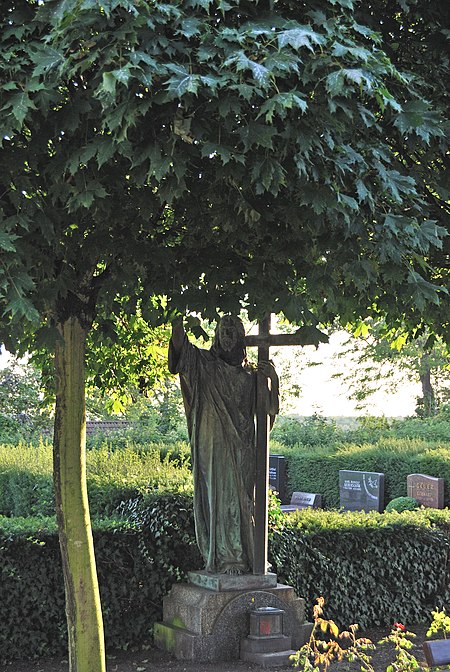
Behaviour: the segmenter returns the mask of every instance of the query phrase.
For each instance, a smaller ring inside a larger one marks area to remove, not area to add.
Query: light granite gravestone
[[[407,476],[407,495],[414,498],[422,505],[429,508],[435,508],[440,509],[444,508],[444,479],[421,474],[411,474]]]
[[[347,511],[370,511],[374,510],[380,512],[384,510],[384,473],[346,470],[339,470],[340,506]]]

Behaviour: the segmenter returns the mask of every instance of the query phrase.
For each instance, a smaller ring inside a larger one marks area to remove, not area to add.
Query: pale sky
[[[409,416],[413,415],[416,407],[416,397],[420,395],[420,387],[419,383],[401,385],[397,391],[380,391],[371,397],[371,402],[365,411],[357,411],[354,402],[347,399],[348,388],[341,380],[331,377],[336,373],[345,369],[349,364],[344,359],[336,357],[346,337],[338,332],[331,335],[329,344],[320,344],[317,351],[313,345],[298,349],[303,351],[299,358],[299,366],[295,374],[296,382],[301,386],[301,395],[292,412],[308,416],[315,413],[326,416],[352,416],[365,414],[374,415],[383,415],[387,417]],[[310,367],[305,365],[307,361],[317,363],[317,366]],[[291,352],[295,349],[289,348]]]

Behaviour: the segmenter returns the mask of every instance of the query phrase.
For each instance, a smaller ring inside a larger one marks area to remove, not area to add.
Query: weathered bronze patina
[[[240,574],[253,571],[254,555],[254,500],[256,473],[256,451],[255,428],[257,369],[247,363],[244,328],[241,319],[227,316],[218,323],[213,344],[210,350],[198,348],[187,339],[181,319],[174,322],[169,352],[169,370],[179,374],[187,419],[191,447],[194,479],[194,510],[197,542],[205,562],[205,569],[209,572]],[[258,367],[270,381],[267,413],[273,419],[278,411],[278,378],[272,364],[260,361]]]

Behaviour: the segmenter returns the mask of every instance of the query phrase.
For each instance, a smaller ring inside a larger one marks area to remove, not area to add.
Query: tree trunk
[[[423,412],[424,417],[432,417],[436,412],[436,401],[431,379],[431,372],[428,354],[424,354],[421,359],[420,366],[420,380],[422,388]]]
[[[86,331],[77,317],[70,316],[58,326],[61,338],[55,349],[56,387],[56,408],[53,453],[56,508],[65,587],[69,651],[69,672],[105,672],[106,668],[104,645],[103,625],[87,493],[86,474],[85,372],[85,351]]]

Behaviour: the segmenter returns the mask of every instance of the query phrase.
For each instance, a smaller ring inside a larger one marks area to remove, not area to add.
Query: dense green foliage
[[[402,439],[421,439],[433,442],[448,442],[450,435],[450,404],[443,406],[435,416],[426,418],[412,417],[397,419],[391,419],[383,417],[363,416],[356,418],[348,418],[344,424],[338,424],[335,420],[316,415],[307,418],[291,417],[278,417],[270,438],[288,446],[292,447],[298,444],[302,446],[327,447],[341,445],[345,443],[375,443],[381,439],[395,438]]]
[[[192,479],[188,461],[185,453],[174,455],[167,451],[167,446],[149,445],[112,450],[106,444],[87,453],[87,473],[88,489],[91,513],[98,518],[114,513],[120,504],[132,498],[143,497],[156,492],[192,492]],[[50,444],[42,444],[38,447],[23,445],[16,446],[0,445],[0,514],[8,516],[54,515],[54,498],[52,474],[52,450]]]
[[[411,473],[422,473],[446,479],[445,502],[449,503],[450,455],[448,444],[450,425],[447,411],[426,420],[415,418],[391,422],[380,418],[367,418],[347,428],[338,427],[334,422],[314,416],[303,421],[279,417],[272,434],[271,453],[286,455],[288,471],[288,496],[295,490],[322,493],[326,508],[339,508],[339,468],[385,472],[385,502],[406,495],[406,476]],[[97,516],[110,515],[121,502],[153,492],[190,491],[192,487],[189,445],[184,442],[153,442],[152,437],[161,438],[161,433],[155,430],[154,419],[150,418],[148,425],[138,425],[106,435],[94,435],[88,440],[87,475],[91,511]],[[0,445],[0,513],[10,516],[51,515],[54,511],[51,446],[44,442],[37,445]],[[171,429],[168,438],[178,433]]]
[[[193,529],[192,499],[185,496],[170,495],[148,504],[153,526],[116,520],[97,522],[94,527],[94,538],[106,636],[106,644],[109,649],[127,647],[134,644],[143,644],[150,640],[151,624],[162,617],[162,598],[174,580],[184,577],[187,570],[198,566],[199,560]],[[2,625],[0,636],[0,660],[48,655],[62,652],[67,645],[66,638],[63,578],[56,526],[53,519],[10,519],[0,517],[0,618]]]
[[[122,0],[105,2],[7,0],[0,13],[0,116],[2,172],[1,300],[5,310],[3,337],[13,347],[30,345],[39,324],[37,344],[52,343],[51,325],[70,315],[98,318],[97,326],[115,327],[108,317],[139,308],[142,318],[152,320],[164,305],[147,302],[150,295],[168,294],[172,306],[215,316],[218,309],[232,310],[245,300],[255,315],[272,309],[307,328],[304,336],[313,340],[318,317],[326,322],[338,315],[345,321],[379,311],[417,323],[439,300],[436,285],[442,282],[444,218],[438,203],[446,201],[441,177],[448,109],[432,87],[444,80],[449,66],[440,55],[447,10],[419,12],[417,2],[383,3],[374,11],[351,0],[316,0],[300,4],[286,0],[264,3],[183,0],[176,4]],[[420,44],[420,59],[408,52],[410,42]],[[434,271],[427,262],[433,253],[439,266]],[[34,323],[30,339],[23,318]]]
[[[412,497],[406,496],[397,497],[392,500],[386,505],[385,510],[387,512],[396,511],[400,513],[404,511],[411,511],[416,509],[420,506],[416,499]]]
[[[14,361],[0,371],[0,436],[3,441],[12,443],[20,441],[29,441],[36,438],[51,425],[49,409],[44,405],[39,372],[30,364],[19,364]]]
[[[306,597],[308,613],[318,595],[325,595],[333,616],[338,623],[357,622],[363,626],[379,624],[390,625],[396,620],[412,623],[428,621],[431,609],[444,605],[449,598],[447,560],[449,550],[448,531],[450,524],[449,512],[428,511],[384,514],[340,514],[332,512],[306,511],[282,518],[283,528],[277,515],[271,517],[270,559],[280,579],[294,586],[298,594]],[[148,642],[152,624],[162,616],[162,598],[174,581],[184,579],[186,571],[201,566],[195,541],[191,495],[171,494],[130,502],[122,508],[126,518],[100,522],[93,526],[108,649]],[[56,527],[53,519],[0,518],[0,660],[47,655],[63,651],[65,640],[63,586]]]
[[[425,510],[413,512],[382,514],[348,513],[305,511],[292,515],[288,527],[271,538],[271,554],[280,578],[296,588],[296,593],[305,597],[311,610],[317,596],[325,596],[331,617],[339,624],[356,623],[365,626],[380,624],[389,625],[396,621],[412,623],[424,622],[433,608],[445,605],[450,597],[448,568],[449,538],[448,534],[450,519],[448,511]]]

